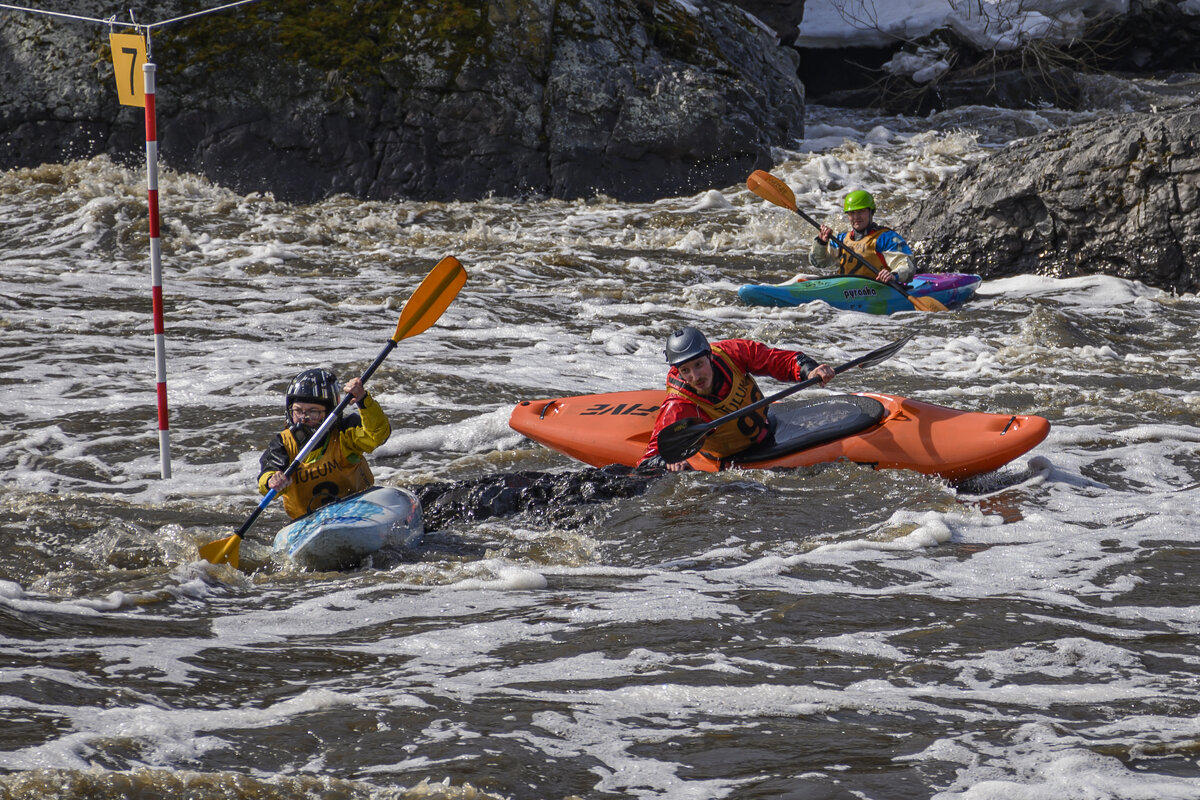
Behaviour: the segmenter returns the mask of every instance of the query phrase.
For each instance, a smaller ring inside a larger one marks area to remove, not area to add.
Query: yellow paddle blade
[[[916,309],[928,312],[937,312],[950,310],[946,306],[935,298],[931,297],[915,297],[909,296],[908,299]]]
[[[795,211],[797,207],[794,194],[788,185],[774,175],[762,170],[756,170],[747,178],[747,187],[751,192],[776,205]]]
[[[407,302],[402,312],[392,340],[396,342],[424,331],[437,321],[457,295],[467,280],[467,274],[459,261],[454,256],[447,256],[433,268]]]
[[[229,563],[235,570],[238,566],[241,537],[236,534],[226,538],[214,541],[200,547],[199,550],[201,557],[213,564]]]

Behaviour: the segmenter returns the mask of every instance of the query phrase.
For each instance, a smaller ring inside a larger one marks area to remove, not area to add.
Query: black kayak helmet
[[[292,424],[292,404],[297,401],[323,405],[327,414],[334,409],[340,397],[341,389],[336,376],[332,371],[321,368],[304,370],[293,378],[285,394],[285,411],[287,424]]]
[[[711,348],[707,339],[701,331],[694,327],[689,326],[674,331],[668,339],[665,350],[666,362],[671,366],[675,367],[700,356],[711,354]]]

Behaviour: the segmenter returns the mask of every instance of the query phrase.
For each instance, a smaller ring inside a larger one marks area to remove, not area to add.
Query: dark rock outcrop
[[[773,30],[782,45],[791,46],[797,37],[804,12],[804,0],[734,0],[735,4],[765,23]]]
[[[796,58],[759,22],[723,0],[685,5],[666,0],[445,0],[436,3],[332,0],[320,5],[284,0],[189,19],[154,30],[152,55],[158,66],[159,157],[166,166],[201,173],[240,191],[269,191],[281,199],[305,201],[343,192],[362,198],[464,199],[529,193],[568,198],[602,193],[619,199],[644,200],[733,184],[754,168],[770,166],[770,150],[802,135],[804,90],[796,75]],[[117,106],[104,27],[5,10],[0,16],[0,71],[13,78],[0,87],[0,169],[114,152],[139,156],[140,110]],[[193,2],[167,1],[137,11],[138,20],[159,21],[197,10]],[[91,0],[77,4],[76,13],[102,17],[111,9]]]
[[[613,500],[643,495],[666,471],[641,471],[617,465],[600,469],[588,468],[553,473],[530,471],[507,473],[448,483],[435,483],[413,488],[421,501],[426,530],[438,530],[456,521],[474,522],[496,517],[505,517],[521,514],[554,523],[590,521],[606,513],[603,503]]]
[[[958,173],[927,199],[903,210],[893,222],[924,257],[924,266],[939,270],[975,272],[991,278],[1025,273],[1066,277],[1097,273],[1139,280],[1155,287],[1184,292],[1200,290],[1200,104],[1169,112],[1126,114],[1021,140]]]

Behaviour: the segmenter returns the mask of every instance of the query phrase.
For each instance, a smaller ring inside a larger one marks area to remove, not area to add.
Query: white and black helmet
[[[671,366],[677,366],[700,356],[711,354],[711,348],[707,339],[701,331],[693,327],[684,327],[673,332],[668,339],[665,350],[666,362]]]
[[[332,371],[320,368],[306,370],[296,375],[289,385],[285,395],[285,408],[286,420],[289,426],[292,422],[292,404],[297,401],[323,405],[327,414],[335,408],[341,395],[341,388],[336,376]]]

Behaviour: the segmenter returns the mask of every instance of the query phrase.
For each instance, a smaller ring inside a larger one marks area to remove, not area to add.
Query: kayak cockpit
[[[880,423],[887,413],[885,406],[874,398],[857,395],[837,395],[799,402],[771,405],[768,410],[772,436],[769,440],[759,443],[727,460],[726,466],[738,466],[777,459],[783,456],[855,434]]]

